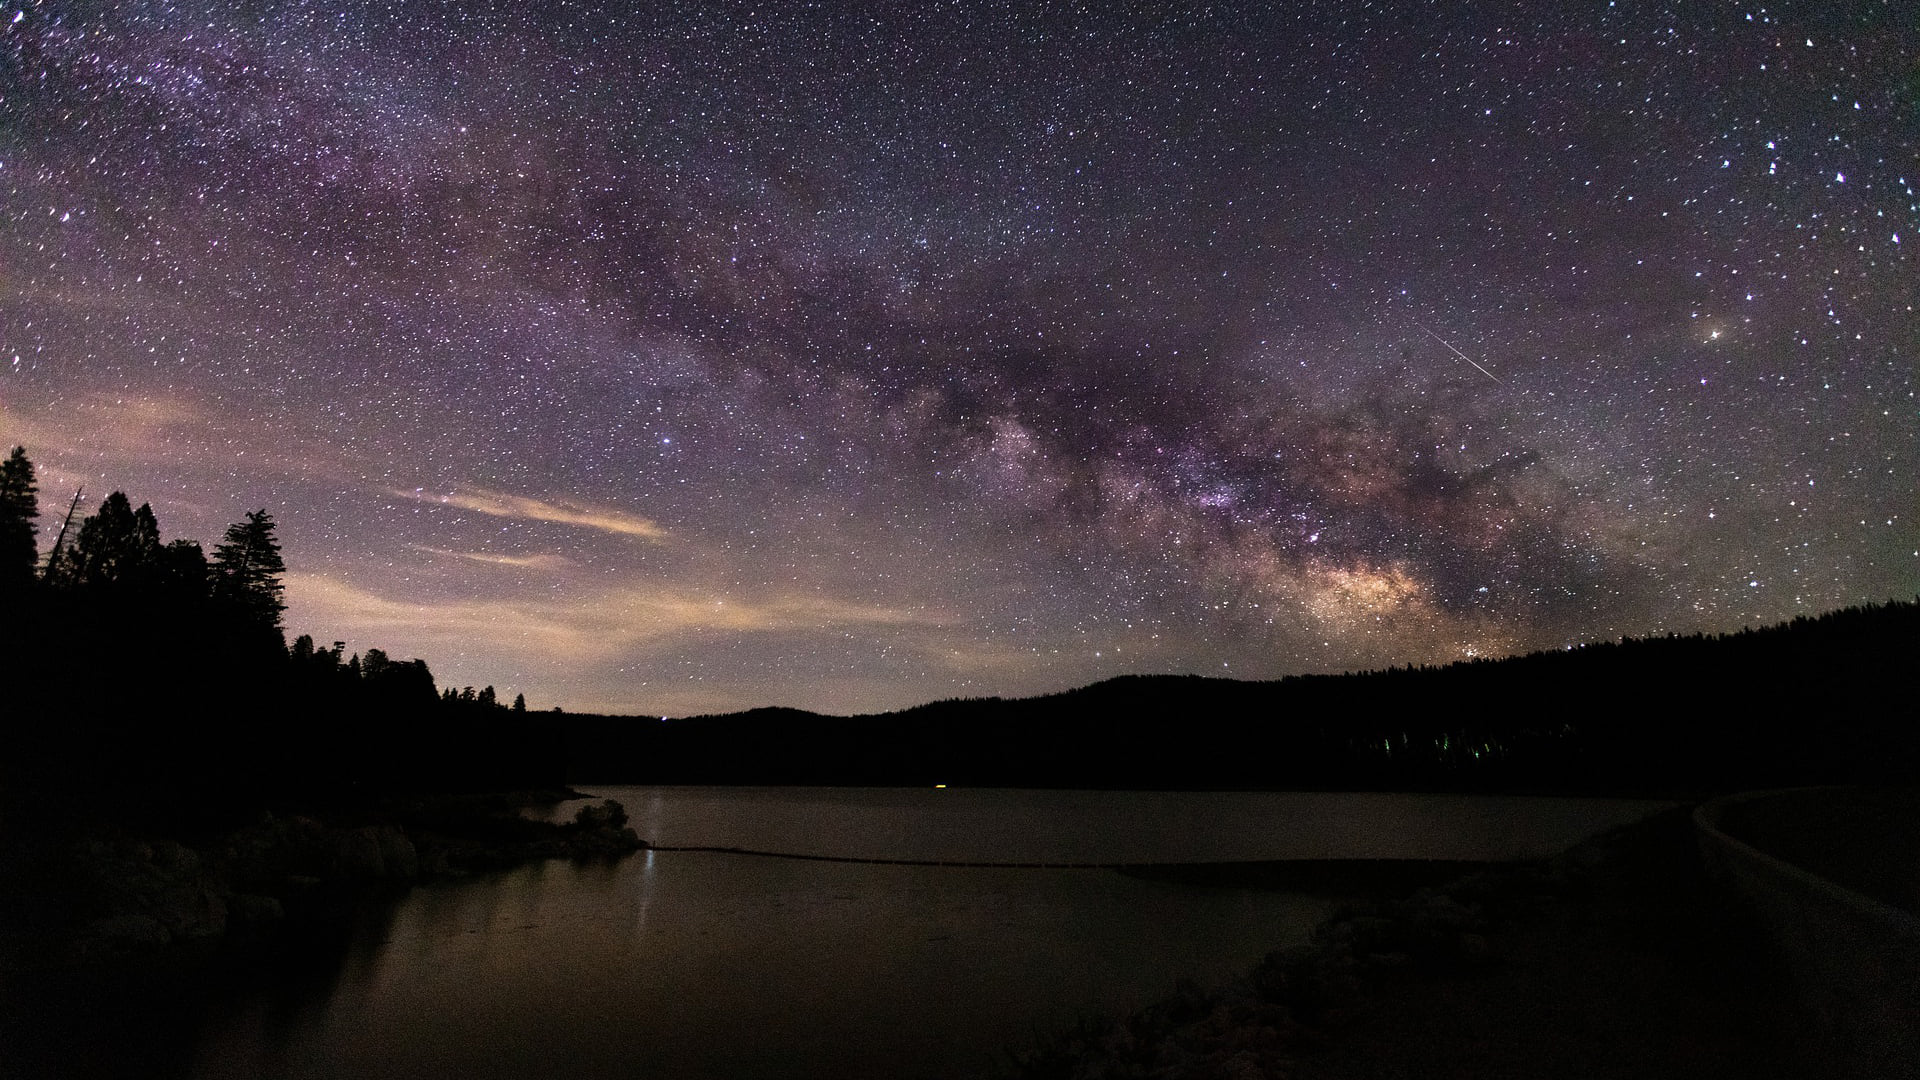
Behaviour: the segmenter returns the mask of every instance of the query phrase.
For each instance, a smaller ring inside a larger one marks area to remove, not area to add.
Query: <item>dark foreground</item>
[[[1787,983],[1741,918],[1730,912],[1703,875],[1687,809],[1677,809],[1595,839],[1546,864],[1486,868],[1441,885],[1347,907],[1317,929],[1312,943],[1277,951],[1236,985],[1208,990],[1193,986],[1130,1017],[1092,1021],[1017,1060],[1006,1074],[1023,1078],[1295,1078],[1299,1080],[1378,1080],[1382,1078],[1741,1078],[1821,1075],[1800,1043]],[[1261,867],[1243,884],[1291,887],[1272,867]]]
[[[46,804],[8,806],[0,836],[0,973],[90,966],[110,973],[130,966],[188,964],[260,951],[286,937],[320,934],[351,919],[360,907],[424,881],[461,876],[546,858],[617,858],[643,847],[617,802],[582,808],[570,824],[532,820],[519,811],[578,796],[568,789],[481,795],[394,796],[361,803],[256,811],[239,821],[145,820],[125,815],[91,819]]]
[[[1821,1075],[1799,1048],[1785,980],[1703,877],[1686,810],[1675,810],[1592,840],[1547,863],[1453,868],[1395,862],[1136,868],[1126,871],[1217,886],[1364,895],[1318,928],[1312,943],[1277,951],[1235,985],[1207,989],[1185,984],[1174,996],[1124,1019],[1093,1021],[1016,1057],[1003,1073],[1016,1077],[1202,1078],[1561,1077],[1784,1077]],[[302,950],[338,951],[349,928],[330,916],[251,948],[221,950],[216,978],[204,950],[188,965],[178,947],[116,953],[108,971],[96,963],[37,970],[23,988],[20,968],[0,969],[0,1036],[34,1030],[42,1053],[0,1058],[0,1076],[120,1076],[128,1062],[110,1048],[124,1038],[180,1059],[143,1062],[146,1074],[183,1074],[190,1067],[190,1027],[201,997],[279,984],[288,972],[326,967],[300,963]],[[453,835],[415,819],[405,831],[430,867],[446,858],[478,868],[538,853],[502,845],[506,818],[487,813],[493,837],[446,846]],[[323,849],[343,853],[381,826],[328,827]],[[178,852],[93,853],[150,865],[180,858]],[[152,1032],[117,1031],[109,1018],[144,1017]],[[588,831],[610,838],[620,827],[603,821]],[[304,873],[290,888],[317,888]]]

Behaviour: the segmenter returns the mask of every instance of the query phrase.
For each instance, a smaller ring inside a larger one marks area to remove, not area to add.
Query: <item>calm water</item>
[[[1142,881],[1105,870],[969,868],[811,862],[724,854],[657,851],[608,867],[551,862],[488,878],[420,888],[363,928],[330,978],[206,1007],[185,1071],[194,1077],[946,1077],[978,1074],[1000,1053],[1093,1012],[1127,1009],[1165,994],[1180,976],[1214,981],[1242,973],[1267,950],[1300,939],[1333,902],[1320,897]],[[1501,799],[1401,795],[778,789],[625,788],[595,791],[624,801],[640,834],[661,845],[710,845],[869,858],[1093,862],[1359,857],[1498,858],[1547,854],[1656,807],[1613,800]]]

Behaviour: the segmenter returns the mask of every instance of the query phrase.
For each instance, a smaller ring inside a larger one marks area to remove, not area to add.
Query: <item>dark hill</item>
[[[1254,682],[1184,676],[1128,676],[1037,698],[948,700],[887,714],[835,718],[786,708],[667,720],[575,715],[565,719],[569,776],[578,782],[1228,788],[1389,788],[1483,790],[1691,791],[1837,781],[1914,783],[1920,769],[1920,604],[1890,602],[1733,634],[1633,639],[1499,660]]]

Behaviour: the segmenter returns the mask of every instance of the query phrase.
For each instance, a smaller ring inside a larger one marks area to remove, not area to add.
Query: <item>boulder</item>
[[[404,883],[416,880],[420,875],[420,862],[417,850],[411,840],[397,828],[383,825],[378,831],[378,842],[386,878]]]
[[[273,897],[248,893],[236,893],[227,900],[227,922],[230,933],[256,937],[271,931],[285,919],[285,911],[281,901]]]
[[[152,917],[165,927],[173,939],[182,941],[203,940],[219,937],[225,932],[228,914],[225,898],[214,889],[195,883],[182,883],[167,887],[151,897],[147,905]]]
[[[154,843],[151,848],[155,866],[169,874],[182,876],[194,874],[200,868],[201,858],[194,849],[172,840],[162,840]]]
[[[1266,1000],[1309,1014],[1344,1004],[1356,997],[1360,989],[1354,955],[1346,946],[1332,943],[1312,943],[1292,946],[1270,953],[1249,977],[1253,987]]]
[[[615,800],[608,799],[597,805],[583,806],[576,814],[574,824],[583,831],[597,831],[603,829],[617,830],[625,826],[628,820],[627,814],[622,804]]]
[[[104,917],[90,921],[73,942],[74,954],[81,959],[103,959],[165,946],[171,939],[171,935],[157,919],[143,914],[123,913]]]
[[[334,831],[329,838],[330,869],[333,875],[349,880],[377,880],[386,876],[386,866],[378,831],[373,826]]]

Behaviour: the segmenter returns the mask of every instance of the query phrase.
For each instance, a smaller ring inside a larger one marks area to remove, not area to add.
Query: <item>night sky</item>
[[[1920,14],[1907,2],[1802,5],[1349,3],[1236,5],[610,4],[11,2],[0,5],[0,443],[23,443],[40,469],[43,551],[75,487],[152,502],[165,536],[211,541],[249,509],[272,512],[287,552],[288,631],[428,660],[442,685],[492,684],[534,706],[677,714],[774,703],[851,713],[952,696],[1036,694],[1133,671],[1260,677],[1487,656],[1636,634],[1725,630],[1919,591]]]

